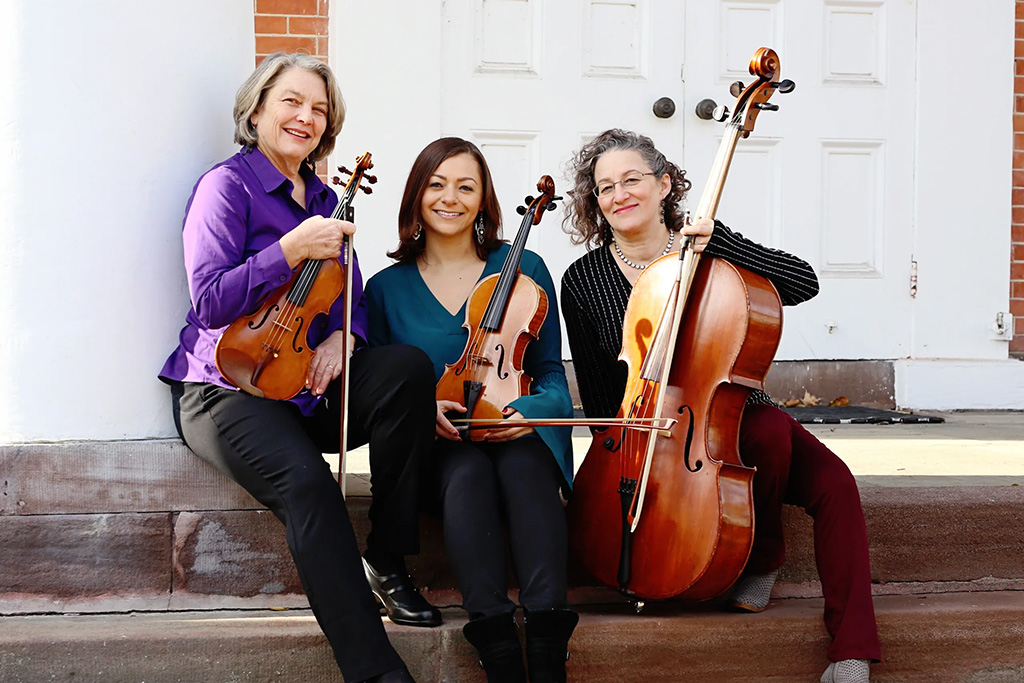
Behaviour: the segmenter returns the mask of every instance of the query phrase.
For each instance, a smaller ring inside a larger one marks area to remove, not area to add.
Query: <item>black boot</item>
[[[565,667],[568,658],[568,641],[579,620],[579,615],[567,608],[541,611],[528,611],[525,616],[527,661],[531,683],[567,683]]]
[[[465,624],[463,631],[467,641],[477,649],[480,663],[486,673],[488,683],[526,683],[526,676],[518,630],[513,614],[506,614],[475,619]]]

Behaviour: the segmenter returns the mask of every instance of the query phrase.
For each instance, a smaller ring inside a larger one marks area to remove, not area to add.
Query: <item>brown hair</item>
[[[482,245],[474,239],[477,254],[483,260],[501,245],[501,212],[489,169],[479,148],[472,142],[456,137],[445,137],[431,142],[420,153],[412,165],[401,201],[398,219],[399,246],[387,255],[401,263],[413,262],[425,249],[425,236],[414,238],[422,218],[420,211],[423,196],[433,174],[446,159],[461,154],[470,154],[479,164],[483,184],[481,209],[484,225],[484,237]]]
[[[601,212],[595,194],[594,167],[597,160],[605,153],[612,150],[633,150],[640,154],[658,179],[667,173],[671,181],[671,189],[662,202],[666,228],[677,233],[683,226],[683,216],[678,205],[691,187],[690,181],[685,178],[685,172],[665,157],[655,146],[649,137],[620,129],[609,129],[597,136],[581,148],[569,162],[568,172],[574,183],[574,189],[568,192],[571,198],[566,204],[567,210],[562,227],[574,244],[586,244],[589,249],[600,248],[612,239],[611,229]]]

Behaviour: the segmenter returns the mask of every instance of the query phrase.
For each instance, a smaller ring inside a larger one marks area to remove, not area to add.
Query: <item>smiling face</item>
[[[429,236],[455,237],[464,234],[466,239],[472,239],[472,229],[483,200],[483,186],[480,167],[473,155],[462,153],[445,159],[434,171],[430,177],[421,199],[420,210],[424,228]]]
[[[319,143],[327,124],[328,101],[325,83],[319,75],[302,69],[290,68],[282,73],[267,93],[263,102],[250,119],[256,129],[259,149],[283,173],[289,176],[296,173],[301,162],[310,155]]]
[[[639,152],[633,150],[615,149],[604,153],[597,160],[594,166],[594,182],[599,186],[615,183],[613,191],[598,198],[598,206],[616,235],[625,235],[641,237],[647,232],[654,229],[665,230],[660,223],[661,202],[671,190],[671,180],[667,173],[660,178],[650,174],[651,170]],[[644,174],[640,182],[629,188],[623,187],[622,178]]]

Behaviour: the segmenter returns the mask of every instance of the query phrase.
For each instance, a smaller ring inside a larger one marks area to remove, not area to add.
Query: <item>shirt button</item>
[[[280,280],[281,282],[285,282],[287,280],[287,276],[282,275],[281,277],[280,275]]]
[[[320,324],[321,328],[325,328],[327,327],[327,323],[326,321],[322,321]]]

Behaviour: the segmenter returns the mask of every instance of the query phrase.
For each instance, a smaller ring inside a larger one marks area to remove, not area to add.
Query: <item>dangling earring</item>
[[[663,224],[665,223],[665,214],[667,210],[667,207],[666,200],[662,200],[662,211],[660,217],[660,223]]]
[[[483,211],[478,213],[475,230],[477,243],[483,246],[485,239],[485,228]]]
[[[417,227],[412,237],[414,241],[418,241],[422,235],[423,231],[422,225],[419,223],[417,223]]]

